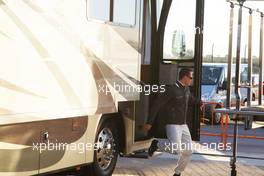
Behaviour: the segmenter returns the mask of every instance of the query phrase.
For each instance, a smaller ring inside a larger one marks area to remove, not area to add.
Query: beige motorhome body
[[[135,25],[127,26],[105,23],[88,19],[90,0],[0,0],[0,59],[1,63],[0,70],[0,175],[30,175],[48,172],[82,164],[93,162],[93,150],[76,150],[76,145],[89,143],[94,144],[96,135],[101,118],[106,114],[118,112],[118,102],[138,100],[140,96],[134,91],[125,91],[121,93],[112,89],[116,85],[136,87],[132,80],[139,80],[140,76],[141,53],[139,48],[140,44],[140,21],[141,1],[135,1]],[[134,143],[133,120],[129,117],[124,117],[124,121],[126,133],[126,152],[146,147],[146,141]],[[62,150],[37,150],[36,145],[44,142],[48,145],[54,143],[66,143],[69,148]]]

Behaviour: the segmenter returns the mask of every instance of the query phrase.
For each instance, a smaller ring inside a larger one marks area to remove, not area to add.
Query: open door
[[[178,78],[178,74],[181,68],[191,68],[194,72],[194,78],[193,85],[190,89],[195,97],[200,97],[201,85],[202,44],[203,34],[203,0],[154,0],[150,1],[145,1],[144,6],[143,21],[142,50],[141,79],[143,83],[154,85],[165,85],[174,84]],[[135,122],[134,135],[135,133],[135,141],[141,141],[147,139],[148,137],[142,130],[142,126],[147,120],[151,103],[155,98],[155,96],[149,96],[141,95],[140,100],[136,105]],[[193,139],[194,140],[200,140],[200,114],[199,105],[196,106],[189,108],[188,123]]]
[[[158,57],[159,63],[158,65],[159,75],[155,75],[158,79],[158,84],[174,84],[178,77],[179,71],[183,68],[188,68],[192,69],[194,73],[193,78],[194,76],[193,84],[190,89],[194,97],[200,100],[201,90],[201,73],[202,61],[203,23],[203,12],[204,4],[203,0],[172,0],[168,14],[164,11],[161,12],[158,29],[158,43],[161,46],[158,46],[159,52]],[[187,122],[191,132],[193,140],[200,140],[200,112],[199,105],[189,107],[189,110]],[[169,6],[168,3],[163,2],[163,6]],[[167,14],[167,20],[165,17]],[[164,10],[165,8],[161,9]]]

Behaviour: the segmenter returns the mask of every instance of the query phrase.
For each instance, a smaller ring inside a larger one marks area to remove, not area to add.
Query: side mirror
[[[175,30],[173,33],[172,40],[172,54],[177,57],[184,57],[186,53],[186,46],[185,35],[183,31],[179,30]]]

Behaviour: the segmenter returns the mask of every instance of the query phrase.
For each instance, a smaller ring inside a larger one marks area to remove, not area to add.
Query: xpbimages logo
[[[172,153],[177,153],[180,151],[200,151],[204,152],[217,151],[230,151],[232,148],[232,144],[230,143],[225,143],[227,144],[221,143],[205,143],[207,142],[201,143],[179,143],[173,143],[166,141],[161,141],[163,142],[159,142],[158,145],[159,151],[167,152]]]
[[[155,93],[159,92],[162,93],[166,91],[165,86],[166,85],[139,85],[133,86],[128,84],[124,82],[118,83],[118,84],[114,82],[113,85],[110,86],[106,85],[99,85],[99,93],[108,94],[112,92],[119,93],[143,93],[146,95],[150,95],[151,93]]]
[[[49,141],[45,143],[33,143],[33,149],[31,150],[36,150],[40,152],[41,153],[44,151],[70,151],[78,151],[78,153],[83,153],[86,151],[97,150],[103,148],[106,150],[110,150],[112,146],[109,144],[106,146],[102,146],[102,144],[100,143],[93,143],[95,144],[89,143],[57,143],[49,142]]]

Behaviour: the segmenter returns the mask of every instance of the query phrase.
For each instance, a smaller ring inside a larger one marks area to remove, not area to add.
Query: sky
[[[227,3],[226,0],[205,0],[205,10],[204,33],[204,56],[212,54],[212,47],[214,56],[224,56],[227,54],[228,48],[229,21],[230,11],[230,3]],[[253,39],[252,56],[259,56],[259,39],[260,17],[259,13],[253,12]],[[244,57],[245,53],[245,49],[248,42],[247,40],[248,36],[248,10],[244,8],[243,13],[242,30],[241,53],[241,57]],[[234,13],[235,14],[234,18],[234,22],[233,29],[234,27],[233,46],[233,56],[236,52],[237,34],[236,36],[237,30],[238,6],[235,6]],[[245,5],[254,8],[258,8],[264,12],[264,1],[260,2],[246,2]]]
[[[225,57],[228,53],[229,28],[230,12],[230,3],[225,0],[205,0],[205,5],[204,28],[204,47],[203,54],[204,56],[213,54],[215,56]],[[172,35],[173,31],[178,30],[183,30],[185,34],[186,44],[186,49],[193,49],[194,44],[195,20],[194,21],[195,13],[195,4],[196,0],[173,0],[172,2],[171,9],[169,14],[165,31],[164,46],[164,57],[173,57],[171,51]],[[253,12],[253,22],[252,55],[258,57],[259,53],[259,44],[260,18],[260,14],[256,12]],[[241,57],[247,56],[248,34],[248,9],[243,9],[242,33],[241,50]],[[233,57],[236,53],[237,35],[238,11],[239,6],[235,6],[234,11],[233,36]],[[264,0],[262,1],[257,1],[245,2],[245,5],[254,9],[258,9],[264,12]],[[161,3],[164,0],[160,0]]]

